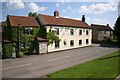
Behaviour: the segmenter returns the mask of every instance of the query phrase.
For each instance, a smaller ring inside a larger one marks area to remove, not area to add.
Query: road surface
[[[90,60],[103,56],[103,55],[111,53],[118,50],[118,48],[114,47],[100,47],[99,44],[93,44],[92,46],[88,47],[81,48],[70,50],[63,51],[51,53],[43,55],[35,55],[25,56],[21,58],[11,59],[6,59],[2,61],[2,74],[3,78],[39,78],[43,77],[48,74],[51,73],[55,72],[59,70],[61,70],[65,68],[79,64],[87,61]]]

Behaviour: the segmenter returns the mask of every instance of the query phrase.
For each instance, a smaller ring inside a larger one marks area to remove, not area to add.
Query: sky
[[[100,1],[90,1],[92,2],[85,0],[87,1],[81,1],[83,2],[79,1],[73,2],[69,0],[65,1],[63,0],[62,2],[60,1],[53,1],[55,2],[50,1],[46,2],[48,1],[42,2],[44,1],[39,2],[41,1],[34,1],[36,2],[31,1],[27,2],[29,1],[24,2],[21,0],[16,0],[12,1],[3,1],[0,5],[2,9],[1,11],[2,15],[2,19],[1,17],[0,22],[6,20],[6,16],[9,15],[24,16],[28,16],[28,13],[31,12],[35,12],[39,14],[40,12],[40,14],[44,14],[53,16],[54,11],[57,10],[59,11],[59,16],[61,17],[70,18],[74,19],[81,20],[83,14],[84,16],[85,14],[86,19],[86,23],[90,24],[88,25],[95,24],[105,25],[109,24],[113,29],[113,27],[118,16],[118,3],[113,1],[114,0],[105,1],[107,2],[103,1],[102,2]]]

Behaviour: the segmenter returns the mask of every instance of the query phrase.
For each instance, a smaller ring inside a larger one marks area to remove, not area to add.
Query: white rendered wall
[[[51,52],[56,51],[69,49],[81,47],[90,46],[91,45],[92,33],[92,29],[85,28],[78,28],[70,27],[66,27],[52,26],[51,30],[52,29],[53,31],[55,28],[59,28],[59,33],[58,37],[61,39],[60,43],[60,47],[59,48],[55,48],[55,43],[49,45],[48,48],[48,52]],[[74,46],[72,47],[70,47],[70,40],[74,40]],[[74,34],[72,37],[70,34],[70,29],[74,29]],[[45,26],[45,27],[47,31],[48,33],[50,29],[50,27],[50,26]],[[82,35],[79,35],[79,30],[81,29],[82,31]],[[79,40],[82,40],[82,45],[79,45]],[[86,44],[86,39],[90,40],[89,41],[89,44]],[[87,34],[86,36],[86,30],[90,31],[89,32],[88,36]],[[64,40],[66,40],[67,44],[65,46],[64,44]]]

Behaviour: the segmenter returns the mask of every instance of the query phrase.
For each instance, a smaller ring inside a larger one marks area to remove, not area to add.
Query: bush
[[[105,43],[109,43],[108,44],[112,43],[112,40],[110,38],[106,38],[105,41]]]
[[[19,58],[24,56],[24,53],[22,52],[18,52],[17,57]]]
[[[5,58],[3,59],[7,58],[11,58],[12,56],[13,49],[13,45],[11,44],[4,44],[3,47],[3,51],[2,58]]]

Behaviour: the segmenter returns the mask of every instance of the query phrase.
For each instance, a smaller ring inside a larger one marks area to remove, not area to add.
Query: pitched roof
[[[36,27],[40,25],[38,23],[35,18],[36,17],[30,17],[20,16],[16,16],[8,15],[8,19],[10,22],[11,26],[19,26],[17,25],[24,26],[31,26],[32,27],[36,26]]]
[[[39,37],[37,37],[35,38],[39,41],[47,41],[47,39]]]
[[[78,20],[70,19],[61,17],[57,18],[53,16],[43,15],[44,14],[39,14],[39,17],[43,25],[49,25],[53,26],[51,25],[62,26],[75,27],[77,27],[90,28],[88,24],[82,21]]]
[[[95,24],[91,24],[91,28],[93,29],[104,30],[111,30],[109,31],[114,30],[108,25],[101,25]]]

